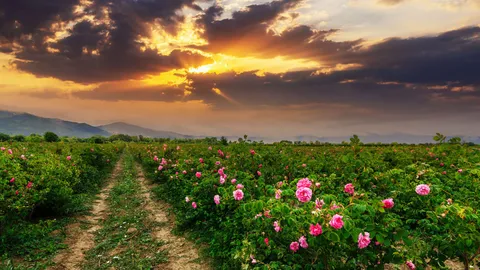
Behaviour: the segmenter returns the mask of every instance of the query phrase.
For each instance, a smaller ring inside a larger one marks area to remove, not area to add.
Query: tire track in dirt
[[[164,226],[159,226],[156,230],[152,232],[153,236],[159,240],[165,241],[164,249],[168,251],[169,262],[158,266],[154,269],[171,270],[204,270],[211,269],[208,265],[200,260],[198,250],[192,245],[195,245],[183,237],[174,235],[171,231],[174,227],[174,221],[168,215],[168,211],[169,205],[160,201],[152,201],[150,190],[154,185],[148,184],[141,167],[136,163],[137,177],[142,187],[142,194],[145,199],[144,209],[150,212],[152,220],[157,222],[167,224]]]
[[[56,264],[48,269],[53,270],[66,270],[81,269],[81,264],[84,259],[85,255],[84,253],[94,247],[95,232],[101,228],[100,221],[106,218],[108,208],[106,200],[110,191],[114,185],[115,180],[123,170],[123,157],[121,157],[117,163],[111,175],[107,181],[107,186],[102,189],[98,196],[98,199],[94,201],[92,210],[90,215],[79,217],[77,222],[67,226],[67,234],[65,244],[67,244],[68,248],[60,252],[52,261]],[[92,225],[87,229],[82,229],[80,225],[85,224]]]

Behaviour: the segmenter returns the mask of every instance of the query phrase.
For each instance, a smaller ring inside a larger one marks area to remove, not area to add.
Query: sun
[[[207,73],[212,70],[213,64],[207,64],[209,65],[205,65],[194,68],[194,67],[189,68],[188,71],[190,73]]]

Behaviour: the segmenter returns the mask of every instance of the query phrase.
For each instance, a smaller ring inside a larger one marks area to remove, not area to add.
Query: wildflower
[[[301,247],[306,249],[307,247],[308,249],[308,244],[306,240],[306,237],[305,236],[301,236],[298,241],[299,242]]]
[[[291,249],[294,253],[295,252],[299,250],[299,243],[297,242],[292,242],[290,245],[290,251]]]
[[[220,204],[220,196],[219,195],[215,195],[214,198],[215,205],[216,203],[217,205]]]

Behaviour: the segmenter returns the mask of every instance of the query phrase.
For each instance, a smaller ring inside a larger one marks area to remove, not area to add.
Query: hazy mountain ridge
[[[109,136],[115,134],[124,134],[132,136],[136,136],[140,135],[152,138],[189,139],[198,139],[208,137],[215,137],[220,139],[220,136],[187,135],[169,131],[156,130],[122,122],[115,122],[110,124],[98,126],[94,126],[84,123],[80,123],[51,118],[45,118],[26,113],[21,113],[5,111],[0,111],[0,133],[4,133],[12,135],[22,134],[23,135],[29,135],[33,133],[40,134],[50,131],[57,133],[60,136],[73,136],[83,138],[89,137],[97,135],[104,136]],[[369,134],[359,135],[360,140],[365,143],[390,143],[394,142],[403,143],[433,143],[433,135],[418,135],[402,133],[383,134],[367,133]],[[267,143],[284,140],[293,141],[315,142],[317,141],[322,142],[339,143],[343,141],[349,141],[350,136],[328,136],[300,135],[291,137],[273,137],[249,136],[248,139],[255,141],[263,141]],[[459,136],[465,141],[480,144],[480,137]],[[244,136],[231,136],[224,136],[230,141],[236,141]]]
[[[146,137],[155,138],[172,138],[170,139],[179,138],[193,138],[193,136],[185,135],[174,132],[167,131],[163,131],[155,130],[134,125],[122,122],[117,122],[106,125],[98,126],[98,127],[112,134],[124,134],[132,136],[136,136],[141,135]]]
[[[48,131],[54,132],[60,136],[73,136],[83,138],[89,137],[97,135],[106,136],[110,135],[107,131],[87,124],[61,120],[61,119],[39,117],[28,113],[20,113],[4,111],[0,111],[0,133],[3,133],[11,135],[17,135],[21,134],[26,136],[34,133],[38,134],[42,134]]]

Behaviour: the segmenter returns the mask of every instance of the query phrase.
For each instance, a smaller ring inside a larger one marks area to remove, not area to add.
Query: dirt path
[[[151,215],[152,219],[159,223],[164,223],[166,226],[159,226],[152,234],[158,239],[166,242],[165,248],[169,254],[169,262],[158,266],[154,269],[173,270],[205,270],[210,268],[206,263],[200,262],[198,251],[193,245],[194,244],[183,237],[177,236],[171,233],[174,226],[173,219],[169,218],[167,213],[169,206],[164,202],[152,200],[150,191],[153,186],[148,184],[146,180],[141,167],[137,163],[136,167],[138,174],[138,179],[142,187],[142,193],[145,199],[145,203],[144,207]]]
[[[57,270],[61,270],[80,269],[80,265],[84,259],[85,255],[84,253],[95,246],[94,235],[97,230],[101,228],[98,222],[106,217],[107,204],[106,200],[110,191],[114,185],[114,180],[119,176],[123,169],[123,158],[120,158],[107,182],[107,186],[102,189],[97,200],[93,202],[93,207],[90,215],[80,217],[78,222],[72,224],[67,227],[67,235],[65,244],[67,244],[68,248],[60,252],[53,260],[56,265],[48,269]],[[92,225],[87,229],[82,229],[82,224],[87,225]]]

